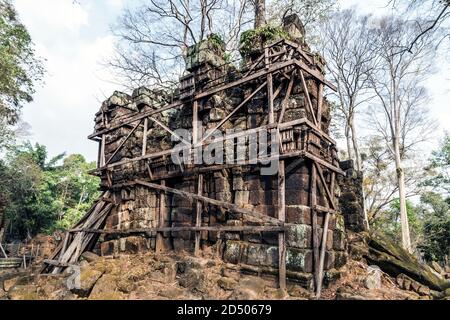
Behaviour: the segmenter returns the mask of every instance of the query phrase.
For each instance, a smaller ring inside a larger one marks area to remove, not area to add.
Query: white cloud
[[[82,6],[75,3],[71,0],[16,0],[15,5],[20,14],[21,19],[26,22],[28,28],[36,30],[53,30],[53,32],[66,32],[77,33],[81,27],[88,25],[89,16],[87,10]]]

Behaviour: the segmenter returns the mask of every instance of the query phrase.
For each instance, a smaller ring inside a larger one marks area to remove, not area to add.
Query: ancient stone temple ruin
[[[156,252],[185,251],[196,255],[211,254],[248,271],[278,277],[280,286],[285,287],[287,281],[296,281],[307,287],[319,290],[323,280],[332,278],[334,272],[346,263],[345,227],[358,228],[362,226],[362,210],[354,180],[358,178],[349,162],[340,164],[335,141],[329,136],[330,106],[324,96],[324,89],[336,90],[324,77],[325,62],[321,56],[312,53],[304,40],[304,28],[296,15],[285,18],[283,29],[271,40],[262,34],[247,32],[245,45],[241,46],[242,62],[239,68],[227,61],[223,42],[215,34],[189,49],[186,60],[186,71],[176,91],[168,92],[141,87],[129,95],[118,91],[103,103],[95,119],[95,131],[89,138],[99,143],[98,168],[93,172],[101,178],[102,197],[66,237],[53,256],[57,263],[47,265],[47,271],[57,271],[76,260],[83,251],[98,249],[102,256],[151,250]]]

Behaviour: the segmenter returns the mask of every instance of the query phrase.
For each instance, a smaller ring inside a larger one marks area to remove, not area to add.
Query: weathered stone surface
[[[382,275],[380,268],[377,266],[368,266],[367,271],[367,276],[364,280],[364,284],[367,289],[379,289],[381,286],[381,273]]]
[[[205,281],[205,277],[204,272],[203,274],[201,270],[195,269],[189,269],[188,271],[183,274],[179,280],[179,283],[181,287],[188,288],[193,291],[203,292],[203,294],[207,290]]]
[[[96,254],[92,252],[84,252],[81,256],[82,258],[88,262],[93,262],[99,259],[99,256]]]
[[[226,277],[221,277],[217,282],[220,287],[225,290],[231,291],[234,290],[237,284],[236,280]]]
[[[81,269],[80,278],[80,287],[78,288],[73,288],[72,291],[73,292],[78,295],[82,297],[88,297],[91,292],[93,288],[97,282],[103,274],[103,272],[96,270],[90,266],[87,266]]]
[[[30,285],[16,285],[11,288],[8,292],[8,296],[10,300],[38,300],[43,298],[39,295],[37,287],[34,285],[28,284]]]
[[[369,241],[369,252],[366,258],[370,263],[377,265],[385,272],[394,277],[396,277],[402,273],[423,284],[434,290],[443,290],[450,287],[450,281],[446,281],[438,277],[428,269],[431,268],[425,264],[420,263],[415,257],[407,252],[402,248],[388,239],[378,234],[373,234]]]

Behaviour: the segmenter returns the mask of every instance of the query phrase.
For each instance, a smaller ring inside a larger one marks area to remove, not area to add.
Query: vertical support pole
[[[159,194],[160,201],[159,202],[158,228],[159,227],[161,228],[164,227],[167,208],[166,205],[166,196],[165,192],[161,190]],[[163,233],[159,231],[158,231],[156,235],[156,245],[155,249],[156,253],[160,253],[164,251],[164,242]],[[162,186],[166,186],[166,182],[165,180],[161,180],[161,184]]]
[[[104,166],[106,161],[105,156],[105,150],[106,138],[104,134],[102,135],[101,148],[100,165],[100,167],[102,167]]]
[[[192,130],[192,141],[194,145],[198,142],[198,101],[196,100],[194,100],[193,105],[193,111]]]
[[[322,120],[321,122],[322,116],[323,97],[323,92],[324,88],[323,83],[320,82],[318,86],[318,94],[317,99],[318,103],[317,110],[317,120],[319,129],[322,129],[322,124],[321,126]]]
[[[196,205],[196,227],[201,227],[201,222],[202,216],[201,218],[202,208],[202,202],[197,200]],[[200,252],[200,247],[201,233],[200,231],[196,231],[195,236],[195,250],[194,252],[196,256],[199,256]],[[203,174],[199,174],[198,178],[197,195],[201,196],[202,195],[203,185]]]
[[[147,151],[147,140],[148,132],[148,118],[145,118],[144,123],[144,127],[142,149],[142,156],[145,156]]]
[[[311,169],[310,192],[310,204],[312,227],[312,235],[313,257],[314,272],[315,278],[315,288],[317,289],[318,284],[318,280],[319,256],[319,247],[317,221],[317,213],[315,209],[317,202],[317,174],[315,165],[313,160],[311,162]]]
[[[5,258],[9,258],[8,257],[0,241],[0,247],[1,251]]]
[[[269,123],[274,123],[274,119],[273,90],[273,77],[271,73],[268,73],[267,78],[267,90],[269,113]],[[269,59],[269,50],[267,47],[265,50],[265,65],[268,70],[270,62]]]
[[[326,212],[325,220],[322,233],[322,240],[320,256],[319,267],[317,279],[317,284],[316,297],[320,299],[322,286],[323,277],[323,273],[325,256],[327,240],[328,230],[329,221],[330,213]]]
[[[279,164],[278,181],[278,219],[285,223],[285,163],[282,159]],[[286,252],[285,235],[284,230],[278,234],[279,260],[279,285],[281,290],[286,291]]]

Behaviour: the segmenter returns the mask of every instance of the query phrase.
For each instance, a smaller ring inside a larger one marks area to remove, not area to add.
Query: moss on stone
[[[279,39],[289,39],[289,34],[280,27],[266,25],[259,28],[255,29],[248,30],[242,33],[240,38],[240,42],[239,51],[243,57],[250,55],[256,51],[260,51],[263,47],[271,42],[275,41]]]

